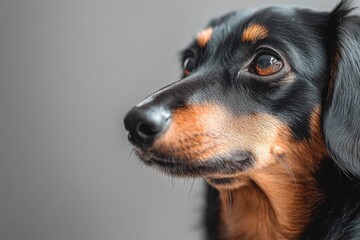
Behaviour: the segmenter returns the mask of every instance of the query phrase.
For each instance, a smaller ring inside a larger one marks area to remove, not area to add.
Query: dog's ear
[[[350,5],[351,2],[342,0],[339,4],[330,14],[329,29],[330,32],[327,36],[331,39],[330,48],[330,63],[329,80],[326,99],[324,104],[323,127],[326,145],[331,156],[340,168],[353,177],[360,177],[360,18],[356,16],[350,16],[349,14],[353,9]]]

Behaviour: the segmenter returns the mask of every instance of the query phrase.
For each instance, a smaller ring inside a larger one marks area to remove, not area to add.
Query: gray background
[[[199,239],[201,232],[198,226],[201,211],[202,195],[201,181],[197,179],[191,192],[192,180],[173,179],[142,166],[134,156],[129,156],[131,148],[123,128],[122,119],[128,109],[150,93],[164,85],[178,79],[180,73],[177,54],[207,22],[211,18],[235,9],[246,7],[256,7],[270,3],[266,0],[254,1],[227,0],[179,1],[155,0],[150,1],[80,0],[1,0],[0,5],[0,239],[9,240],[116,240],[170,240]],[[330,10],[336,1],[323,0],[301,1],[301,5],[295,1],[271,1],[278,6],[283,3],[325,10]]]

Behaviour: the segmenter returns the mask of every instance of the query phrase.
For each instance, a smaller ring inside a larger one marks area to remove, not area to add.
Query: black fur
[[[208,185],[206,185],[206,194],[205,192],[206,200],[206,206],[204,210],[204,217],[203,221],[206,229],[206,232],[205,239],[210,240],[217,240],[219,235],[218,233],[219,217],[219,192],[215,189],[212,187]]]
[[[358,179],[349,179],[336,167],[331,159],[325,159],[321,168],[317,175],[318,182],[322,189],[325,193],[326,199],[318,208],[313,221],[304,233],[302,239],[309,240],[320,240],[324,239],[329,240],[356,239],[360,239],[360,185]]]
[[[348,14],[351,9],[347,2],[342,2],[333,12],[331,16],[335,29],[334,42],[332,46],[333,55],[331,65],[331,72],[328,96],[325,106],[324,119],[324,132],[328,148],[337,164],[347,173],[356,177],[360,177],[360,82],[360,17],[356,16],[349,16]]]

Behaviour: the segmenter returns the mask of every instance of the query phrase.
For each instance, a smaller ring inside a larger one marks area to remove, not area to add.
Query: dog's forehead
[[[296,8],[286,7],[269,7],[265,8],[255,8],[239,10],[218,18],[211,21],[207,29],[212,28],[211,42],[215,45],[224,40],[224,36],[233,37],[238,38],[248,26],[252,24],[263,27],[263,29],[266,29],[279,22],[279,21],[283,21],[287,23],[295,22],[296,14]]]
[[[279,18],[284,19],[290,19],[296,15],[297,8],[289,7],[268,7],[266,8],[258,8],[242,9],[231,13],[216,19],[212,20],[209,25],[219,30],[230,30],[241,25],[252,21],[267,22],[271,22],[271,20],[275,20]]]

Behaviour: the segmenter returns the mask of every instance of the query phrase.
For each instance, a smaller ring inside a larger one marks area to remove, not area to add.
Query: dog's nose
[[[159,106],[144,106],[140,107],[135,107],[127,113],[124,120],[125,128],[129,133],[128,137],[130,142],[135,145],[143,149],[149,148],[153,143],[155,139],[163,134],[167,128],[170,122],[171,114],[170,110],[164,108]]]

